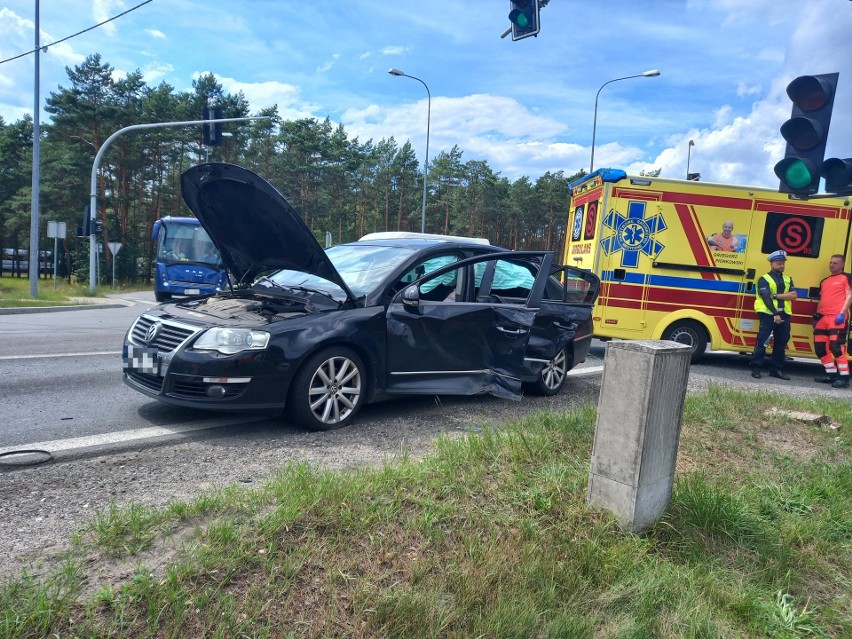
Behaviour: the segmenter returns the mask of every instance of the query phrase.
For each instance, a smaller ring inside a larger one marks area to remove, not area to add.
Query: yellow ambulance
[[[769,270],[768,254],[780,249],[788,253],[785,274],[791,276],[799,298],[792,303],[792,328],[788,356],[815,357],[812,345],[812,320],[820,281],[829,275],[828,262],[833,253],[848,256],[850,237],[850,198],[836,197],[798,200],[765,188],[631,175],[616,169],[600,169],[570,184],[571,195],[563,263],[592,271],[602,279],[594,316],[594,335],[600,339],[669,339],[693,346],[693,362],[707,349],[752,352],[759,324],[754,307],[756,280]]]

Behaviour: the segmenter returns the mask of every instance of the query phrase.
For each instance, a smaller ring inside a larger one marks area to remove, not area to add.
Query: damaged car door
[[[539,252],[504,252],[470,258],[439,269],[407,287],[394,298],[387,310],[387,392],[397,394],[473,394],[490,393],[506,399],[520,399],[525,355],[552,259],[552,254]],[[525,286],[517,290],[518,296],[511,299],[497,299],[477,294],[490,273],[508,268],[523,275]]]

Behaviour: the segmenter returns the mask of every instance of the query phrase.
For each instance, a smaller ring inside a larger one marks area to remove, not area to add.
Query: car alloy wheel
[[[296,421],[313,430],[331,430],[344,427],[350,423],[360,408],[364,392],[364,366],[357,354],[347,349],[326,349],[307,361],[294,380],[288,405],[290,414]]]
[[[557,354],[557,356],[546,365],[541,374],[542,384],[550,390],[558,391],[564,383],[567,370],[566,364],[567,360],[564,349]]]
[[[533,394],[549,396],[555,395],[560,392],[565,383],[567,377],[567,373],[572,367],[571,357],[564,348],[551,360],[542,369],[537,380],[527,386],[527,390]]]

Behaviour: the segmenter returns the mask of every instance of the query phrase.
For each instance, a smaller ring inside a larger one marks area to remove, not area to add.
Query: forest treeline
[[[96,53],[74,68],[66,68],[69,84],[49,93],[44,108],[50,118],[40,126],[40,191],[41,250],[53,250],[53,240],[45,239],[47,220],[67,222],[68,235],[60,249],[59,272],[88,280],[88,238],[75,237],[89,199],[91,173],[95,156],[112,133],[130,125],[200,119],[205,105],[217,105],[225,118],[263,116],[267,119],[226,124],[222,146],[208,147],[202,144],[201,125],[135,130],[116,138],[102,155],[97,176],[98,212],[104,231],[99,241],[123,243],[115,264],[116,279],[127,282],[149,281],[154,250],[150,235],[154,221],[167,215],[189,215],[179,193],[179,177],[189,166],[206,161],[226,161],[248,167],[265,177],[289,200],[322,243],[329,231],[335,243],[354,240],[366,233],[385,230],[420,231],[423,188],[422,168],[408,140],[401,145],[392,137],[378,141],[350,138],[342,125],[314,118],[282,120],[275,105],[251,114],[245,95],[226,93],[212,73],[193,81],[193,91],[179,92],[166,83],[148,87],[138,70],[116,80],[113,68]],[[463,151],[457,146],[430,159],[427,183],[426,232],[489,238],[492,243],[509,248],[555,250],[559,260],[564,242],[569,182],[580,175],[564,176],[562,171],[545,173],[533,183],[527,176],[511,182],[481,160],[463,160]],[[16,251],[30,248],[33,119],[28,115],[12,124],[0,119],[0,247]],[[112,271],[111,254],[104,247],[101,265]]]

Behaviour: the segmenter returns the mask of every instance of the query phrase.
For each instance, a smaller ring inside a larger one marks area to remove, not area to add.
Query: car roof
[[[358,241],[395,240],[413,240],[422,242],[426,241],[431,242],[452,242],[466,244],[470,244],[491,245],[487,238],[480,238],[411,232],[398,232],[378,232],[370,233],[361,237]]]

